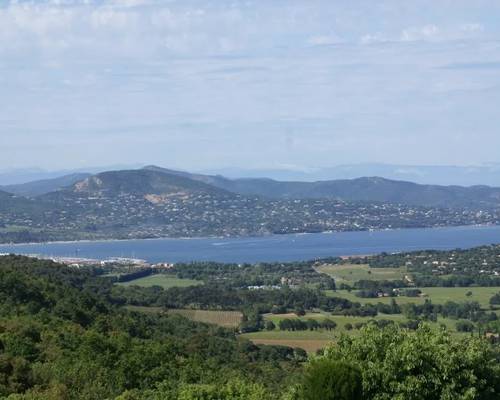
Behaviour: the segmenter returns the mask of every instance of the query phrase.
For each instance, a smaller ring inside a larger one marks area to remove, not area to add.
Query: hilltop
[[[66,190],[81,193],[115,193],[152,194],[199,194],[204,193],[216,195],[229,195],[226,191],[194,179],[187,178],[177,174],[144,169],[136,170],[110,171],[97,174],[86,178],[76,183]]]

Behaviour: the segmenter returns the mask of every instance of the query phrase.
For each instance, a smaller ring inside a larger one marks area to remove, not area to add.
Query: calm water
[[[0,245],[0,253],[37,254],[66,257],[78,256],[88,258],[105,259],[111,257],[132,257],[145,259],[151,262],[167,261],[171,262],[208,260],[213,261],[234,262],[283,261],[308,260],[321,257],[405,251],[421,249],[440,249],[467,248],[485,244],[500,243],[500,225],[490,227],[465,227],[397,230],[387,231],[330,233],[273,236],[254,238],[216,239],[167,239],[61,243],[18,245]]]

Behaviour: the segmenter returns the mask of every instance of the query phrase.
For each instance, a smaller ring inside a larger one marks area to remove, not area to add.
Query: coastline
[[[475,224],[471,225],[452,225],[428,227],[404,228],[365,229],[353,230],[330,230],[318,232],[275,233],[265,234],[257,236],[206,236],[184,237],[176,237],[168,236],[164,237],[144,238],[108,239],[91,239],[63,240],[36,242],[4,243],[0,243],[0,247],[36,246],[41,245],[73,244],[86,243],[108,243],[134,241],[151,241],[174,240],[227,240],[250,239],[259,239],[273,237],[289,236],[320,235],[346,233],[351,233],[368,232],[373,233],[391,231],[431,230],[454,229],[461,228],[472,229],[477,228],[500,227],[500,224]]]

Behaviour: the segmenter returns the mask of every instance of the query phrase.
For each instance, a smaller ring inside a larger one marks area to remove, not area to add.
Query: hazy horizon
[[[360,164],[340,165],[321,168],[288,168],[274,169],[233,167],[192,170],[188,168],[175,168],[171,166],[160,164],[156,166],[168,169],[175,169],[186,172],[213,175],[221,175],[231,179],[242,178],[269,178],[282,181],[323,181],[341,179],[353,179],[363,177],[382,177],[388,179],[426,184],[472,186],[477,185],[500,186],[500,163],[474,166],[463,166],[401,165],[361,163]],[[38,167],[28,168],[20,168],[0,169],[0,191],[3,185],[13,185],[56,178],[79,173],[89,173],[94,174],[106,171],[126,170],[144,168],[145,164],[90,166],[75,169],[47,170]]]
[[[500,115],[497,110],[500,99],[500,2],[492,1],[441,0],[401,1],[315,1],[141,0],[4,1],[0,6],[0,144],[2,151],[0,170],[38,166],[46,170],[79,169],[102,165],[155,164],[194,172],[227,168],[304,171],[363,163],[379,163],[416,166],[454,165],[475,166],[498,162]]]

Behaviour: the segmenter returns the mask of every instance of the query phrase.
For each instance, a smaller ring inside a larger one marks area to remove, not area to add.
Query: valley
[[[180,263],[165,271],[143,277],[126,279],[126,275],[120,278],[119,293],[126,298],[130,309],[148,313],[178,313],[194,320],[202,320],[228,327],[224,314],[240,312],[240,322],[232,326],[240,339],[247,339],[257,344],[280,345],[316,352],[329,343],[337,341],[344,335],[357,336],[365,325],[375,324],[379,327],[395,324],[414,330],[424,322],[438,329],[442,327],[457,337],[474,334],[500,338],[500,245],[491,245],[466,250],[424,251],[352,257],[334,257],[322,260],[288,263],[226,264],[205,262]],[[443,267],[451,265],[452,270],[443,273]],[[162,275],[165,282],[174,282],[164,286],[159,279]],[[213,314],[204,320],[202,313]],[[425,268],[429,264],[435,268]]]

